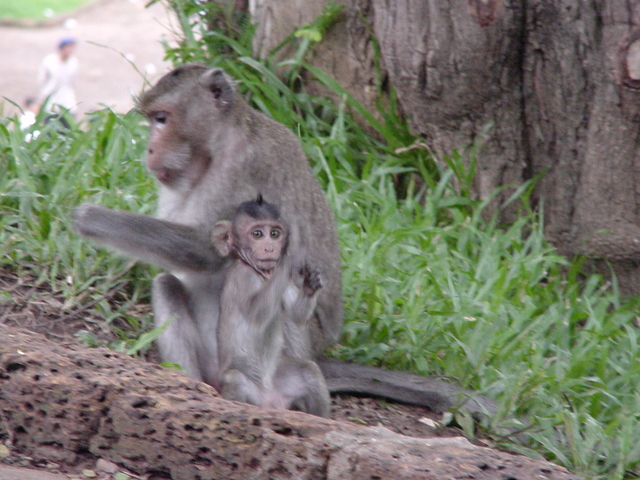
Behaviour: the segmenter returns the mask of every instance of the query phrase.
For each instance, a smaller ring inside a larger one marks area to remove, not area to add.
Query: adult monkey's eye
[[[164,124],[165,124],[167,119],[168,115],[165,111],[158,111],[153,114],[152,119],[155,123]]]

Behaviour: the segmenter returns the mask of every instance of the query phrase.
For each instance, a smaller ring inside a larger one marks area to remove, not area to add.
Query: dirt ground
[[[161,3],[146,10],[144,0],[96,0],[77,12],[46,26],[32,27],[0,25],[0,95],[22,105],[27,96],[38,95],[36,76],[39,63],[46,54],[54,50],[61,36],[73,35],[78,41],[76,52],[80,62],[80,69],[76,84],[76,91],[80,112],[89,112],[105,104],[120,112],[125,112],[133,106],[132,97],[141,91],[144,80],[131,64],[147,74],[151,83],[167,70],[170,64],[163,61],[164,52],[159,40],[163,37],[170,41],[174,38],[175,22]],[[91,318],[84,310],[65,310],[64,299],[49,290],[46,285],[36,285],[31,278],[19,278],[7,271],[0,271],[0,290],[7,293],[10,301],[0,300],[0,323],[21,326],[46,335],[51,339],[64,342],[75,342],[75,333],[80,330],[91,330],[107,342],[111,334],[100,327],[100,319]],[[459,433],[451,429],[436,430],[432,425],[436,416],[427,410],[400,405],[393,405],[378,400],[347,397],[334,398],[332,412],[333,418],[369,425],[384,425],[399,433],[425,437],[440,435],[452,436]],[[36,464],[13,450],[4,458],[0,448],[0,480],[16,480],[68,478],[55,476],[56,471],[71,474],[78,478],[86,478],[82,473],[83,469],[95,469],[98,458],[82,465]],[[4,116],[16,112],[16,107],[4,101]],[[113,479],[113,473],[97,470],[98,479]],[[14,468],[15,466],[40,468],[40,473]],[[149,306],[141,306],[142,311]]]

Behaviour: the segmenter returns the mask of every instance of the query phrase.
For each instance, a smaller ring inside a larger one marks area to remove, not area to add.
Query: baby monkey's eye
[[[261,238],[263,236],[263,232],[261,230],[257,229],[252,231],[252,236],[257,239]]]

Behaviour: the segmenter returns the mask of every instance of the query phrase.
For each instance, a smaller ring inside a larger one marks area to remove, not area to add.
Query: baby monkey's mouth
[[[257,259],[255,262],[258,272],[266,279],[270,279],[279,261],[272,259],[267,259],[263,260]]]

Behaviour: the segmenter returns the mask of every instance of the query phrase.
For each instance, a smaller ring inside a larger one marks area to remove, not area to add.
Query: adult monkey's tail
[[[343,393],[383,398],[401,403],[428,408],[436,413],[443,413],[453,406],[463,407],[473,414],[483,414],[491,416],[497,412],[497,406],[496,402],[486,397],[441,379],[349,363],[326,357],[318,357],[316,361],[324,376],[330,393]]]

